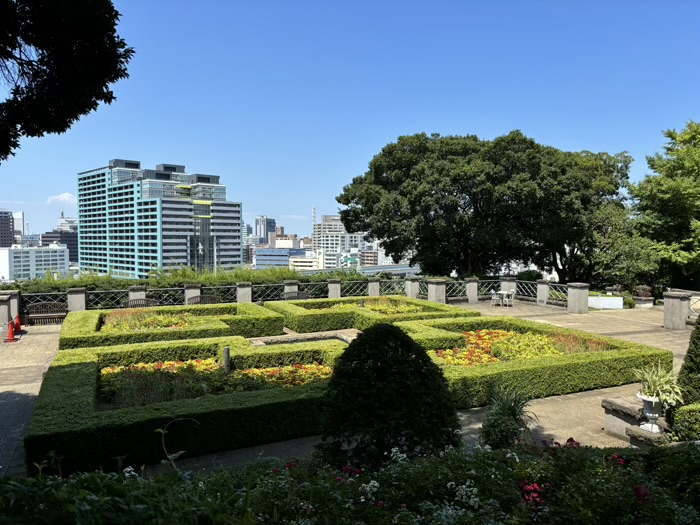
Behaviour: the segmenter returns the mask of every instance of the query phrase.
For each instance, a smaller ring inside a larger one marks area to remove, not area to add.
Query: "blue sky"
[[[291,233],[310,234],[312,205],[319,215],[337,213],[335,198],[352,178],[363,173],[372,157],[400,135],[418,133],[473,134],[490,139],[518,128],[539,142],[566,150],[627,151],[633,156],[632,179],[637,181],[648,172],[645,157],[663,148],[663,129],[682,128],[689,119],[700,120],[700,5],[693,2],[559,2],[333,1],[115,0],[122,17],[118,31],[136,51],[127,79],[114,86],[118,101],[85,117],[65,134],[24,140],[16,155],[0,166],[0,207],[24,212],[34,234],[51,229],[61,210],[75,216],[76,173],[105,165],[112,158],[140,159],[145,168],[160,163],[185,164],[190,172],[221,174],[230,200],[242,201],[246,223],[263,214],[272,216]]]

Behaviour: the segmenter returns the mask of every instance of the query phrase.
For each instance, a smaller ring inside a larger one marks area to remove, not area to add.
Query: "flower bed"
[[[328,380],[332,372],[330,367],[318,364],[300,364],[263,368],[250,368],[226,372],[214,358],[183,361],[170,361],[105,367],[101,369],[97,395],[103,402],[112,407],[141,406],[159,402],[200,397],[206,395],[218,395],[241,391],[260,390],[264,388],[301,386]]]

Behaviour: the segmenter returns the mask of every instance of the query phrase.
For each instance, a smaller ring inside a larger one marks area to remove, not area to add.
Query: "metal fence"
[[[128,300],[129,296],[128,290],[95,290],[86,292],[86,308],[87,310],[120,308],[122,303]]]
[[[281,300],[284,289],[284,284],[261,284],[252,286],[252,299],[254,302],[263,301],[274,301]]]
[[[500,285],[500,280],[480,280],[478,286],[478,296],[490,296],[492,292],[496,292],[500,291],[501,283]]]
[[[32,304],[47,302],[55,302],[67,304],[67,292],[48,292],[46,293],[24,293],[20,294],[19,307],[20,313],[23,317],[28,314],[27,307]]]
[[[185,293],[184,288],[150,288],[146,290],[146,298],[156,301],[159,306],[171,306],[184,305],[185,301]]]
[[[405,281],[403,280],[393,279],[395,280],[380,280],[380,295],[405,295]]]
[[[689,303],[689,309],[688,316],[690,320],[696,321],[700,315],[700,292],[699,295],[691,296]]]
[[[548,297],[548,302],[567,302],[568,298],[568,286],[561,284],[549,283],[548,286],[549,290]]]
[[[237,286],[219,286],[201,287],[200,291],[201,295],[213,296],[220,297],[222,303],[233,303],[237,302]]]
[[[420,281],[419,282],[419,288],[418,293],[419,297],[427,297],[428,293],[428,284],[426,281],[422,280]]]
[[[536,298],[537,296],[537,284],[533,282],[527,281],[516,281],[516,296]]]
[[[368,281],[341,281],[341,297],[362,296],[368,296]]]
[[[447,281],[445,286],[446,290],[446,297],[449,298],[467,297],[467,285],[466,281]]]
[[[299,283],[298,288],[299,291],[304,293],[310,298],[327,298],[329,293],[328,288],[328,282],[311,282],[309,283]]]

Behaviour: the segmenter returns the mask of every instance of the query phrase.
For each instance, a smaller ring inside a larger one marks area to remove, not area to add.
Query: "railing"
[[[537,298],[537,284],[529,281],[516,281],[516,296],[524,297]]]
[[[492,292],[496,292],[500,291],[501,285],[500,280],[485,280],[479,281],[478,288],[478,296],[482,297],[485,296],[490,296]]]
[[[303,292],[310,298],[327,298],[329,293],[328,288],[328,282],[312,282],[310,283],[299,283],[298,288],[299,292]]]
[[[691,320],[696,321],[700,315],[700,291],[695,293],[699,295],[691,296],[689,303],[689,307],[688,318]]]
[[[427,297],[428,293],[428,285],[426,281],[422,279],[419,283],[419,287],[418,294],[419,297]]]
[[[445,286],[447,298],[456,298],[467,297],[467,285],[466,281],[447,281]]]
[[[185,301],[185,295],[184,288],[156,288],[150,289],[150,288],[146,290],[146,298],[156,301],[161,306],[170,306],[183,305]]]
[[[568,286],[560,284],[553,283],[549,283],[548,286],[549,291],[548,298],[548,302],[566,302],[568,299]]]
[[[275,301],[282,300],[282,295],[284,291],[284,284],[261,284],[252,286],[252,299],[254,302],[263,301]]]
[[[380,280],[380,295],[405,295],[405,284],[404,280]]]
[[[237,302],[237,286],[221,286],[201,287],[201,295],[215,296],[221,298],[222,303],[233,303]]]
[[[362,296],[368,296],[368,281],[341,281],[341,297]]]
[[[27,308],[29,305],[43,302],[56,302],[64,304],[67,304],[67,292],[49,292],[45,293],[24,293],[20,295],[19,306],[20,313],[23,317],[27,315]]]
[[[120,308],[122,303],[129,299],[129,294],[128,290],[95,290],[86,292],[86,308],[87,310]]]

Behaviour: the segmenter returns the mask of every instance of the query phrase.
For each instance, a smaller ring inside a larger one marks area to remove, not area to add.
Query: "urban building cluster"
[[[254,226],[242,222],[242,203],[227,200],[227,190],[217,175],[189,173],[183,164],[159,164],[153,169],[143,168],[138,160],[113,159],[105,166],[78,173],[78,217],[65,217],[62,211],[55,230],[33,235],[22,211],[0,210],[0,282],[39,278],[48,274],[62,277],[83,272],[92,272],[126,278],[145,278],[151,271],[185,266],[216,271],[246,265],[255,268],[288,268],[301,271],[318,271],[349,268],[359,269],[395,264],[376,243],[365,241],[363,233],[347,233],[338,215],[324,215],[317,224],[314,209],[311,238],[290,233],[273,218],[264,215],[256,217]]]

